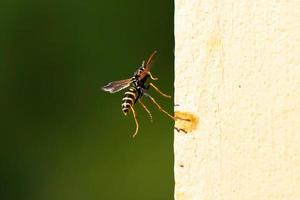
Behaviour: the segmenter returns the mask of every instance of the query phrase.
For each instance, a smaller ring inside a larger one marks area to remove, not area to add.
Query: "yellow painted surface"
[[[213,1],[203,0],[175,0],[175,105],[175,111],[192,113],[201,121],[191,135],[174,130],[175,138],[174,144],[175,152],[175,200],[300,200],[300,1],[284,0],[255,0],[251,1],[217,0]]]
[[[177,130],[177,132],[182,132],[187,134],[192,133],[196,130],[199,124],[199,120],[197,116],[191,113],[187,112],[176,111],[175,114],[176,121],[175,122],[175,130]]]

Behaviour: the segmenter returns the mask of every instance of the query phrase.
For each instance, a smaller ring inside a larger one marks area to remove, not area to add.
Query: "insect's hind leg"
[[[154,88],[159,94],[167,98],[171,98],[171,96],[163,93],[163,92],[158,89],[158,87],[156,87],[153,83],[149,83],[149,85],[147,89],[149,89],[150,86]]]
[[[145,96],[149,98],[152,102],[153,103],[157,106],[159,110],[167,115],[174,120],[176,120],[176,118],[163,109],[155,100],[155,99],[148,94],[149,93],[144,93]]]
[[[150,117],[151,123],[153,121],[151,112],[150,111],[143,102],[139,99],[138,101],[149,115]]]
[[[137,119],[135,110],[134,110],[132,106],[131,108],[135,122],[136,126],[136,128],[135,132],[132,137],[134,138],[137,134],[138,133],[139,125]]]

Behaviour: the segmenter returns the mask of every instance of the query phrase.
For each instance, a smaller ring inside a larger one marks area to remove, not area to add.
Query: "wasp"
[[[147,61],[143,60],[141,65],[131,78],[111,82],[102,87],[102,91],[103,90],[110,93],[115,93],[127,88],[128,88],[123,97],[122,102],[122,112],[124,113],[125,117],[129,111],[132,111],[136,127],[133,137],[137,135],[139,127],[139,123],[138,122],[136,113],[133,107],[137,101],[145,110],[149,115],[151,122],[152,120],[152,115],[150,111],[146,106],[141,100],[142,97],[145,96],[150,99],[152,103],[156,105],[159,110],[174,120],[176,118],[170,114],[161,107],[156,101],[148,92],[150,87],[154,88],[161,96],[168,98],[172,97],[166,94],[165,94],[157,87],[151,82],[147,84],[147,79],[149,78],[154,81],[158,80],[158,78],[153,77],[150,71],[153,64],[154,59],[156,55],[157,51],[154,51],[150,56]]]

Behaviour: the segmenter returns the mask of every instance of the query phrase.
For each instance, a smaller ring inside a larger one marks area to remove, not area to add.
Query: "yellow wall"
[[[250,0],[246,1],[220,0],[213,1],[207,0],[175,0],[175,104],[180,104],[175,107],[175,111],[189,112],[195,115],[199,120],[197,127],[187,133],[175,131],[175,200],[266,200],[270,199],[291,200],[300,200],[300,1],[294,0]],[[178,119],[175,126],[183,126]]]

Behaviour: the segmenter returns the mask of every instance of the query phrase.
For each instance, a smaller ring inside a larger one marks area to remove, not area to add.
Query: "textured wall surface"
[[[175,105],[175,111],[189,112],[195,115],[199,120],[197,128],[186,133],[175,131],[175,200],[181,200],[265,200],[269,199],[292,200],[300,199],[300,1],[285,0],[251,1],[218,0],[214,1],[202,0],[175,0]],[[178,121],[175,126],[181,126]]]

